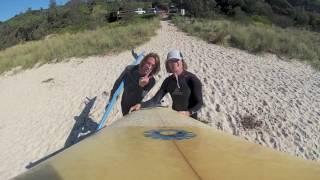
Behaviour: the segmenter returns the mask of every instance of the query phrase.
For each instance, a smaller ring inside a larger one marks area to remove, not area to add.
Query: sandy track
[[[201,120],[209,120],[209,124],[213,127],[263,145],[307,159],[320,161],[320,73],[301,63],[283,61],[272,55],[257,56],[232,48],[225,48],[207,43],[178,31],[174,26],[165,22],[161,22],[162,26],[157,35],[145,44],[137,48],[137,51],[157,52],[163,62],[167,52],[173,48],[181,50],[189,66],[189,70],[198,75],[203,84],[205,105],[200,114]],[[0,97],[2,101],[0,105],[0,144],[1,148],[0,159],[0,179],[7,179],[25,171],[25,167],[31,162],[38,160],[76,140],[79,133],[84,134],[95,128],[103,113],[104,106],[114,81],[127,64],[131,63],[131,53],[127,51],[119,54],[100,57],[90,57],[86,59],[72,59],[67,63],[50,64],[15,74],[0,77]],[[162,69],[157,78],[157,84],[149,94],[147,98],[154,94],[167,74],[163,65]],[[110,118],[111,122],[121,116],[119,102]],[[165,103],[169,103],[171,99],[167,98]],[[69,134],[73,130],[76,134]]]

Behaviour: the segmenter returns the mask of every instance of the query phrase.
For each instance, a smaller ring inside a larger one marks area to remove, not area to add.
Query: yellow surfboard
[[[320,164],[315,162],[305,160],[258,145],[213,129],[204,124],[165,108],[153,108],[133,113],[119,120],[92,136],[86,139],[13,179],[26,180],[95,180],[155,180],[167,180],[171,179],[184,180],[194,180],[198,179],[209,180],[320,180]]]

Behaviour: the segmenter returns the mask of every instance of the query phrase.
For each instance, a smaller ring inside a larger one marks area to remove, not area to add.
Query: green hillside
[[[183,0],[184,4],[180,4],[181,7],[185,7],[190,16],[185,18],[174,17],[173,22],[184,31],[192,35],[197,36],[210,43],[233,47],[245,50],[252,53],[264,53],[266,52],[276,54],[281,57],[283,56],[287,59],[297,59],[306,61],[312,65],[315,69],[320,69],[320,0],[224,0],[200,0],[196,2],[189,0]]]
[[[178,7],[186,9],[188,15],[195,17],[210,18],[222,15],[236,19],[237,21],[246,22],[253,19],[265,23],[273,24],[282,27],[299,27],[308,30],[320,32],[320,0],[196,0],[198,1],[190,0],[71,0],[63,6],[57,6],[54,0],[50,0],[50,5],[48,9],[34,10],[29,9],[27,12],[17,15],[9,20],[0,23],[0,50],[26,41],[37,40],[41,39],[52,33],[71,32],[76,32],[99,27],[108,24],[108,21],[110,13],[119,9],[133,9],[139,7],[149,7],[153,6],[162,7],[174,4]]]
[[[136,2],[126,3],[123,1],[97,0],[72,0],[62,6],[57,6],[54,0],[50,0],[50,6],[48,9],[34,10],[29,9],[27,12],[15,16],[7,21],[0,24],[0,50],[27,41],[42,39],[48,35],[54,33],[60,33],[67,32],[72,33],[87,30],[92,30],[98,27],[107,25],[108,23],[109,14],[113,11],[118,9],[123,6],[129,6],[130,8],[139,7],[146,3],[134,3]]]
[[[0,73],[17,66],[29,67],[38,62],[49,62],[54,59],[91,55],[124,49],[132,47],[137,43],[141,43],[153,34],[155,30],[159,25],[159,19],[150,18],[146,16],[138,17],[129,16],[115,23],[109,21],[112,13],[120,9],[125,10],[130,10],[140,7],[144,8],[155,7],[166,11],[172,5],[186,10],[187,18],[177,18],[173,21],[183,30],[200,37],[210,42],[243,49],[253,53],[264,52],[270,52],[278,55],[305,60],[309,62],[315,67],[320,69],[320,0],[196,0],[76,0],[71,0],[63,6],[57,6],[54,0],[50,0],[50,5],[48,9],[34,10],[30,9],[26,12],[18,15],[4,22],[0,22]],[[113,33],[114,28],[126,32],[116,37]],[[97,34],[109,38],[111,43],[102,42]],[[131,44],[125,45],[117,40],[123,36]],[[147,38],[140,40],[136,39],[135,33]],[[40,53],[37,51],[43,47],[47,48]],[[72,41],[77,42],[79,46],[74,45]],[[143,25],[149,28],[139,27]],[[26,53],[33,50],[33,53]],[[37,42],[34,40],[42,40]]]

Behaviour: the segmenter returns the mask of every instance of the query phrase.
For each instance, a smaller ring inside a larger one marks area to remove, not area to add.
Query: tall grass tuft
[[[309,62],[314,67],[320,70],[320,33],[312,32],[309,31],[290,28],[284,29],[279,27],[273,26],[268,23],[258,23],[242,24],[224,19],[216,20],[186,18],[182,17],[174,17],[173,21],[179,28],[188,33],[199,37],[211,43],[234,47],[254,53],[268,52],[287,57],[299,59]]]
[[[112,52],[118,52],[123,50],[130,49],[146,41],[155,34],[156,29],[160,27],[159,18],[145,19],[137,18],[135,19],[131,19],[130,22],[122,22],[110,24],[95,30],[81,32],[73,34],[67,33],[53,36],[43,40],[25,43],[0,51],[0,74],[20,65],[23,68],[29,68],[38,63],[41,64],[53,62],[58,62],[71,57],[83,57],[91,55],[100,55]]]

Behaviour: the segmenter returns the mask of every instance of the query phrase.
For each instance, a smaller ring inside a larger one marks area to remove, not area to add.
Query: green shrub
[[[61,61],[70,57],[83,57],[91,55],[97,55],[106,54],[112,52],[118,52],[126,49],[130,49],[146,41],[155,34],[155,30],[160,26],[158,18],[149,19],[147,20],[140,18],[136,18],[131,21],[123,23],[114,23],[114,24],[99,28],[96,30],[89,30],[72,34],[68,33],[60,34],[44,40],[28,42],[24,44],[20,44],[4,50],[0,52],[0,73],[2,73],[18,66],[22,66],[22,68],[28,68],[32,67],[37,63],[43,64],[52,62],[52,60]]]
[[[255,15],[250,18],[256,23],[259,23],[270,26],[272,25],[272,23],[267,17]]]
[[[173,21],[177,26],[188,33],[199,37],[211,43],[220,44],[246,50],[252,53],[258,53],[269,52],[291,58],[301,59],[310,63],[313,67],[318,68],[320,67],[320,34],[318,33],[303,30],[293,29],[284,29],[279,27],[264,25],[268,23],[262,16],[256,16],[251,18],[263,23],[242,24],[227,20],[213,20],[175,17]]]

